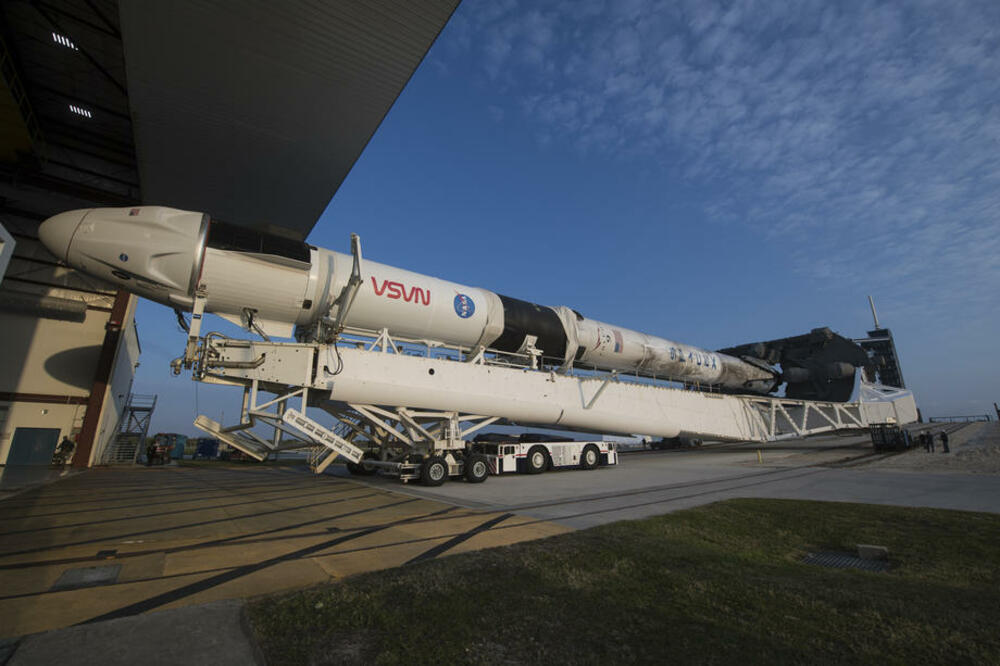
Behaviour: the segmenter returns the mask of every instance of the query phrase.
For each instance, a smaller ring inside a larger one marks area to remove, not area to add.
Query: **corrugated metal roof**
[[[332,2],[249,0],[173,0],[169,2],[121,0],[120,11],[131,110],[144,202],[201,211],[241,225],[288,228],[301,237],[307,235],[457,5],[459,0],[343,0]]]

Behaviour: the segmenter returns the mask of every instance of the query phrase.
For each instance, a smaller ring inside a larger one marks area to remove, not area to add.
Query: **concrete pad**
[[[352,573],[400,565],[495,516],[395,492],[400,484],[372,487],[337,478],[264,467],[182,467],[97,469],[52,485],[34,489],[0,503],[0,637],[21,635],[111,616],[140,614],[227,598],[255,596],[318,584]],[[50,589],[66,571],[108,566],[119,567],[117,581],[96,587],[56,591]],[[502,542],[533,537],[534,531],[498,538]]]
[[[202,592],[194,593],[175,602],[165,604],[162,608],[178,608],[230,599],[241,599],[305,588],[329,582],[332,580],[326,570],[310,559],[297,559],[292,561],[281,562],[268,567],[239,577],[235,579],[209,588]]]
[[[72,467],[54,467],[47,465],[5,465],[0,467],[0,500],[16,496],[19,493],[43,485],[55,482],[80,472]]]
[[[525,517],[523,524],[509,525],[505,522],[492,529],[478,533],[465,542],[457,545],[448,552],[453,554],[508,545],[519,542],[545,538],[574,531],[570,528],[553,522],[532,520]]]
[[[243,603],[239,601],[223,601],[207,605],[195,606],[74,627],[23,638],[9,662],[8,666],[47,666],[54,663],[65,666],[101,664],[105,666],[144,664],[149,666],[206,663],[215,666],[241,666],[264,663],[243,614]]]
[[[55,566],[32,567],[16,571],[18,575],[5,575],[0,572],[0,579],[3,583],[2,591],[0,591],[0,607],[4,600],[23,595],[29,595],[42,590],[49,591],[59,578],[70,566]]]
[[[0,635],[15,636],[90,620],[107,614],[144,613],[230,597],[242,597],[294,589],[366,571],[398,566],[413,560],[508,544],[617,520],[650,516],[731,497],[784,497],[1000,511],[1000,484],[997,476],[833,467],[848,458],[863,461],[873,455],[867,439],[830,436],[770,446],[758,465],[755,445],[708,446],[701,449],[626,454],[620,466],[595,470],[495,477],[480,485],[454,481],[437,488],[426,488],[379,477],[357,480],[264,467],[238,466],[95,470],[0,502]],[[49,588],[66,570],[120,564],[118,582],[98,587],[52,592]],[[115,551],[113,560],[98,559],[98,551]]]
[[[164,575],[171,576],[202,572],[202,571],[253,565],[285,554],[329,537],[325,536],[295,537],[262,543],[253,543],[247,544],[238,542],[205,550],[198,549],[166,554],[164,558]]]
[[[400,541],[390,538],[387,542],[377,544],[360,540],[339,553],[327,554],[313,559],[335,579],[341,579],[356,574],[398,567],[448,539],[442,538],[412,542]]]
[[[118,580],[122,582],[131,582],[140,581],[152,578],[158,578],[163,576],[166,557],[164,552],[154,552],[147,555],[143,555],[122,560],[122,570]]]
[[[452,537],[475,528],[484,522],[500,515],[496,514],[472,513],[467,512],[457,515],[451,514],[430,522],[406,524],[393,528],[392,533],[402,538],[420,538],[429,539],[441,537]]]
[[[555,471],[536,476],[502,475],[477,486],[454,481],[432,489],[411,484],[396,492],[489,512],[512,512],[578,529],[620,520],[642,518],[734,497],[765,497],[877,503],[981,511],[1000,511],[1000,481],[995,474],[981,473],[990,467],[964,474],[951,473],[953,459],[939,455],[940,466],[928,468],[925,461],[916,473],[894,461],[926,455],[913,451],[891,456],[875,455],[867,435],[831,435],[767,444],[725,444],[665,451],[641,451],[623,454],[621,465],[589,471]],[[1000,435],[998,424],[982,424],[968,428],[978,442],[986,430]],[[381,477],[362,481],[374,488],[383,488],[393,481]],[[952,438],[958,451],[966,437],[962,428]],[[762,450],[763,464],[757,462],[756,450]]]
[[[137,600],[164,593],[188,583],[205,578],[206,573],[183,577],[160,579],[138,583],[112,585],[100,587],[37,594],[29,597],[0,600],[0,627],[7,638],[74,625],[117,610]]]

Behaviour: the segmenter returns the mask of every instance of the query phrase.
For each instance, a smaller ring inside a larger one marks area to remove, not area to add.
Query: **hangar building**
[[[52,214],[83,207],[161,205],[209,213],[215,219],[303,239],[311,229],[457,6],[459,0],[343,0],[315,4],[256,0],[182,0],[164,3],[141,0],[9,0],[0,5],[0,228],[0,336],[0,464],[44,460],[63,435],[77,439],[74,466],[100,463],[127,401],[140,347],[134,321],[135,298],[68,269],[38,244],[37,225]]]

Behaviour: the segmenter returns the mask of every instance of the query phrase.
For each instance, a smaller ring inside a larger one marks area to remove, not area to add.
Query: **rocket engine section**
[[[342,326],[373,331],[386,329],[395,336],[474,348],[480,346],[511,353],[532,351],[568,366],[574,362],[604,370],[625,371],[741,392],[769,393],[781,383],[781,375],[765,361],[714,352],[590,319],[569,308],[544,306],[366,260],[354,274],[355,257],[211,219],[205,214],[152,206],[125,209],[94,209],[71,211],[47,219],[38,230],[42,242],[69,265],[116,286],[177,309],[191,310],[197,297],[204,299],[204,309],[245,327],[278,337],[308,337],[338,319]]]
[[[780,364],[782,371],[782,381],[786,382],[785,396],[790,398],[842,402],[849,400],[854,388],[856,368],[867,366],[870,362],[864,350],[854,342],[824,327],[814,329],[808,334],[768,341],[752,343],[722,350],[720,352],[740,357],[750,362],[765,364]]]

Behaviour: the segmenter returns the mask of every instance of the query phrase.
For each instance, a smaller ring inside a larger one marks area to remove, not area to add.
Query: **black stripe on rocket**
[[[516,352],[521,348],[526,336],[531,335],[536,336],[537,340],[535,346],[543,351],[545,356],[550,357],[563,358],[566,352],[567,336],[561,319],[552,308],[497,294],[502,301],[504,312],[504,331],[490,346],[501,351]]]

